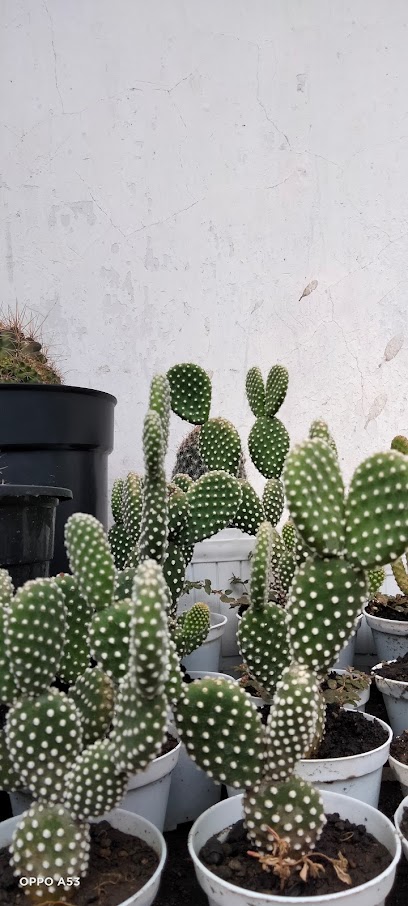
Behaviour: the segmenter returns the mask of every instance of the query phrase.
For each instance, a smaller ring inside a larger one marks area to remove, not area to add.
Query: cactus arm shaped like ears
[[[199,434],[198,445],[200,453],[209,471],[223,470],[237,477],[241,453],[241,443],[239,435],[236,429],[232,423],[223,418],[213,418],[206,422],[203,426]]]
[[[64,883],[66,878],[83,877],[88,869],[90,846],[90,834],[89,825],[76,822],[65,808],[59,804],[53,805],[34,803],[22,817],[14,831],[10,848],[11,862],[15,876],[51,877],[54,883],[46,888],[46,896],[60,894],[63,889],[69,889]]]
[[[83,674],[76,679],[76,684],[69,690],[69,697],[74,703],[81,715],[83,728],[83,746],[88,746],[104,735],[110,726],[113,715],[116,686],[110,677],[98,667],[87,668]]]
[[[385,579],[385,571],[382,567],[375,570],[368,570],[367,575],[369,596],[372,597],[377,594],[381,587]],[[395,578],[395,573],[394,568],[400,563],[405,573],[405,569],[402,560],[399,560],[392,564],[392,568]],[[408,579],[407,581],[406,587],[408,592]]]
[[[392,563],[392,571],[396,582],[400,590],[404,595],[408,595],[408,572],[403,560],[403,558],[399,558],[399,559]],[[379,586],[374,590],[378,591]],[[371,592],[371,585],[370,590]]]
[[[131,471],[123,482],[123,499],[122,510],[124,526],[129,537],[133,547],[137,544],[140,534],[140,529],[142,510],[142,483],[139,475]]]
[[[362,462],[353,475],[346,504],[346,533],[347,557],[355,564],[365,569],[382,566],[399,558],[408,546],[408,458],[394,451],[376,454]]]
[[[309,558],[298,570],[292,583],[287,611],[288,621],[289,644],[294,660],[317,672],[329,669],[336,657],[348,640],[367,597],[367,587],[364,573],[354,567],[344,559],[339,558],[315,559]]]
[[[242,492],[240,484],[238,480],[224,471],[209,472],[193,483],[186,495],[189,509],[189,516],[187,528],[180,538],[181,543],[191,545],[211,536],[228,525],[234,517],[240,504]]]
[[[284,492],[282,484],[280,480],[276,478],[272,478],[267,481],[264,488],[262,498],[263,506],[265,514],[265,518],[274,526],[276,526],[282,515],[284,508]]]
[[[168,703],[166,695],[157,696],[151,700],[143,698],[135,686],[133,669],[120,680],[115,706],[113,721],[113,728],[109,737],[109,741],[117,769],[132,774],[144,770],[153,759],[159,755],[166,735]]]
[[[7,715],[5,729],[7,747],[14,767],[18,773],[24,786],[28,787],[35,797],[49,802],[60,802],[67,771],[74,760],[82,749],[82,731],[81,716],[74,703],[68,696],[54,689],[34,699],[20,698],[10,709]]]
[[[315,439],[317,438],[322,440],[328,444],[337,456],[337,449],[336,444],[325,421],[319,419],[312,422],[309,431],[309,439]]]
[[[268,603],[261,608],[254,609],[251,605],[241,618],[237,634],[240,653],[250,673],[260,683],[271,698],[275,694],[276,685],[281,676],[282,672],[290,662],[287,628],[287,619],[285,611],[275,603]]]
[[[282,472],[285,459],[289,450],[290,442],[288,433],[282,422],[276,417],[271,418],[265,415],[258,417],[251,429],[248,440],[249,453],[253,463],[259,472],[266,478],[279,478]]]
[[[73,764],[66,778],[66,785],[62,803],[76,821],[86,821],[94,817],[102,816],[120,804],[126,791],[129,776],[124,772],[119,771],[116,766],[115,757],[108,739],[100,739],[85,747]]]
[[[168,533],[169,541],[177,543],[181,534],[185,531],[188,520],[188,508],[187,495],[185,491],[173,484],[169,485],[169,494]]]
[[[0,789],[12,792],[23,789],[23,784],[19,775],[15,769],[7,746],[5,732],[3,728],[0,732]]]
[[[123,496],[124,480],[121,478],[116,478],[113,483],[111,495],[111,510],[115,525],[121,525],[123,521]]]
[[[131,611],[130,625],[129,669],[134,675],[136,687],[144,698],[153,699],[163,694],[169,673],[167,608],[168,608],[168,589],[160,567],[153,559],[144,562],[138,567],[134,582],[132,598],[134,606]]]
[[[27,582],[19,589],[8,607],[3,610],[5,621],[5,652],[16,683],[23,694],[34,696],[44,691],[50,684],[57,673],[62,656],[65,639],[66,623],[67,619],[64,596],[54,581],[49,579],[35,579]]]
[[[265,414],[265,386],[261,371],[256,365],[255,367],[250,368],[246,377],[246,392],[249,405],[254,416],[257,418]]]
[[[264,508],[260,499],[255,491],[248,481],[241,479],[239,481],[242,493],[241,502],[230,525],[241,530],[243,532],[250,535],[256,535],[260,524],[265,520],[265,515]]]
[[[172,484],[178,487],[186,493],[189,489],[193,482],[192,476],[182,473],[177,473],[172,479]]]
[[[344,486],[337,458],[327,443],[319,439],[313,439],[304,442],[293,449],[286,460],[284,472],[284,485],[291,516],[299,533],[307,545],[321,556],[343,555],[345,544],[344,518],[345,514]]]
[[[66,615],[66,630],[64,647],[58,670],[58,677],[67,683],[74,682],[81,673],[89,666],[90,652],[87,636],[89,626],[93,613],[92,605],[80,594],[75,579],[69,575],[57,576],[54,580],[64,596]]]
[[[150,388],[149,409],[157,412],[160,418],[162,433],[164,454],[166,453],[168,440],[170,419],[171,403],[171,393],[169,381],[166,375],[158,374],[153,377]]]
[[[134,546],[124,524],[113,524],[108,532],[108,539],[110,548],[114,561],[115,567],[119,570],[123,570],[134,548]]]
[[[77,513],[69,517],[65,526],[65,540],[71,571],[75,578],[81,595],[98,611],[109,606],[114,598],[114,594],[116,582],[116,571],[107,536],[101,523],[95,518],[89,514]]]
[[[175,617],[177,609],[177,604],[184,587],[186,564],[184,554],[182,549],[176,545],[169,543],[166,557],[163,566],[163,574],[170,593],[171,601],[170,614]]]
[[[129,635],[130,615],[132,604],[130,600],[125,599],[115,603],[110,607],[94,615],[90,624],[88,633],[91,655],[104,671],[113,679],[119,679],[124,676],[128,669],[129,645]]]
[[[286,367],[281,365],[276,365],[271,368],[267,377],[265,392],[265,415],[273,418],[283,403],[285,399],[288,387],[289,377]]]
[[[283,670],[279,680],[271,709],[267,720],[266,731],[267,754],[266,769],[269,779],[276,781],[287,780],[293,772],[298,762],[308,753],[314,739],[319,715],[319,683],[315,673],[300,664],[292,663]]]
[[[249,838],[262,852],[273,852],[276,842],[270,828],[289,846],[289,855],[295,856],[313,849],[320,836],[326,821],[320,793],[310,784],[293,774],[288,780],[281,782],[265,779],[256,787],[245,792],[243,798],[244,822]]]
[[[232,682],[220,679],[205,678],[188,685],[177,705],[176,712],[176,723],[189,755],[209,776],[220,782],[225,782],[237,788],[251,786],[261,778],[264,753],[264,730],[259,716],[244,690]]]
[[[250,590],[251,605],[254,609],[261,608],[267,603],[271,552],[273,537],[273,529],[269,522],[264,521],[260,526],[256,538],[251,567]]]
[[[197,602],[187,611],[181,614],[177,619],[173,638],[180,658],[186,656],[198,648],[205,640],[208,634],[210,627],[210,612],[208,607],[205,603]]]
[[[208,420],[211,403],[211,382],[209,376],[201,367],[191,363],[184,363],[173,366],[167,373],[171,392],[171,406],[174,413],[184,420],[196,425],[202,424]]]
[[[402,435],[398,435],[393,438],[391,445],[391,449],[399,452],[405,455],[408,455],[408,438]]]
[[[0,571],[0,609],[10,604],[14,593],[14,589],[12,581],[10,576],[7,570],[2,568]]]

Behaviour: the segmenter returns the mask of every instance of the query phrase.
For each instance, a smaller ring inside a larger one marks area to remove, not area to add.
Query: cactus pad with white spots
[[[239,481],[225,471],[215,471],[204,475],[192,484],[187,493],[187,499],[189,510],[189,517],[187,526],[180,539],[183,544],[191,545],[211,536],[227,526],[233,519],[240,505],[242,493]]]
[[[54,580],[63,594],[66,611],[66,633],[62,656],[59,664],[58,673],[59,678],[67,683],[74,682],[79,675],[89,666],[90,658],[90,652],[87,634],[93,611],[92,605],[80,594],[76,581],[71,575],[57,576]]]
[[[251,563],[251,569],[250,590],[251,604],[254,609],[263,607],[267,603],[268,597],[270,566],[271,551],[273,536],[273,529],[269,522],[264,521],[260,526],[257,533],[256,540]]]
[[[122,478],[118,478],[113,481],[111,496],[111,510],[114,522],[119,525],[123,523],[123,493],[124,481]]]
[[[271,478],[266,483],[263,492],[262,501],[266,519],[274,526],[276,526],[282,515],[284,507],[284,493],[283,486],[280,480],[276,478]]]
[[[130,614],[132,607],[132,601],[125,599],[100,612],[95,614],[92,619],[89,629],[89,643],[92,656],[103,670],[112,678],[118,679],[126,673],[128,668],[129,646],[129,634]]]
[[[284,485],[289,510],[297,530],[307,545],[321,556],[343,555],[345,546],[345,526],[344,521],[345,513],[344,486],[337,457],[325,441],[318,439],[308,440],[294,448],[287,458],[284,471]]]
[[[86,670],[82,675],[78,677],[75,684],[69,691],[69,696],[76,706],[81,716],[83,731],[83,744],[86,746],[91,744],[106,733],[110,726],[113,716],[116,687],[112,679],[102,670],[97,666]]]
[[[290,446],[290,441],[288,433],[282,422],[277,417],[259,416],[254,424],[249,434],[248,443],[249,452],[253,463],[260,473],[266,478],[279,478]]]
[[[320,419],[316,419],[318,420],[313,421],[310,427],[309,432],[309,438],[313,439],[317,438],[322,440],[328,444],[337,456],[337,449],[336,444],[331,434],[328,426],[326,422]]]
[[[392,571],[396,582],[403,595],[408,595],[408,571],[405,565],[403,558],[399,558],[398,560],[392,563]],[[370,591],[373,595],[378,590],[382,583],[378,584],[377,582],[374,583],[372,578],[373,572],[369,573],[370,581]],[[374,575],[378,575],[378,569]],[[1,621],[1,614],[0,619]]]
[[[249,405],[254,416],[257,418],[265,414],[265,386],[261,371],[256,365],[255,367],[250,368],[246,377],[246,392]]]
[[[174,366],[166,373],[169,381],[171,394],[171,406],[174,413],[184,420],[196,425],[202,424],[208,420],[210,410],[212,389],[209,376],[200,366],[190,363],[182,363]]]
[[[96,518],[88,514],[76,513],[67,520],[65,527],[65,543],[71,570],[77,582],[80,593],[96,610],[102,610],[110,605],[114,596],[116,577],[116,570],[108,539],[103,526]]]
[[[168,703],[165,695],[157,696],[152,700],[142,698],[135,686],[133,671],[121,679],[116,699],[112,730],[109,738],[111,750],[114,755],[117,769],[132,774],[144,770],[152,760],[160,754],[166,733]]]
[[[85,748],[74,762],[66,778],[66,786],[63,798],[63,804],[75,820],[83,821],[102,816],[120,804],[126,791],[128,780],[127,773],[118,771],[116,764],[115,754],[112,750],[108,739],[100,739]]]
[[[167,620],[168,590],[161,567],[154,560],[148,560],[139,565],[134,581],[132,598],[133,604],[130,617],[130,643],[129,670],[134,672],[136,686],[140,694],[149,700],[163,693],[168,676],[168,624]]]
[[[166,375],[158,374],[152,378],[150,389],[149,409],[157,412],[160,418],[161,424],[164,453],[166,452],[168,440],[171,405],[171,394],[169,382]]]
[[[10,604],[12,598],[14,593],[14,589],[11,577],[6,569],[0,568],[0,609]]]
[[[108,538],[109,544],[114,560],[115,567],[119,570],[123,570],[127,563],[128,559],[134,548],[134,546],[124,524],[113,524],[108,532]]]
[[[186,493],[189,489],[193,481],[190,475],[182,473],[177,473],[179,474],[174,475],[172,479],[172,484],[178,487]]]
[[[205,603],[197,602],[188,610],[180,614],[177,618],[173,638],[180,658],[184,657],[191,653],[204,643],[210,628],[210,612],[208,607]]]
[[[265,520],[265,512],[261,501],[258,495],[249,482],[244,479],[239,479],[242,495],[241,502],[230,525],[235,528],[239,529],[243,532],[250,535],[256,535],[260,524]]]
[[[1,728],[0,733],[0,790],[6,790],[10,793],[23,788],[23,784],[18,773],[15,769],[7,746],[6,739],[5,730]]]
[[[135,575],[138,567],[134,567],[127,567],[118,573],[115,591],[115,600],[118,601],[131,598],[132,594]]]
[[[408,546],[408,458],[399,452],[389,451],[385,453],[375,454],[362,462],[353,475],[346,504],[346,542],[348,559],[366,569],[385,565],[401,556]]]
[[[240,621],[237,634],[238,644],[241,655],[250,673],[263,687],[269,696],[274,696],[276,685],[281,676],[283,669],[289,664],[290,658],[287,631],[287,623],[286,614],[283,608],[273,603],[267,603],[261,608],[249,607],[243,615]]]
[[[271,780],[286,780],[292,773],[296,765],[308,752],[314,739],[319,715],[319,682],[315,673],[301,664],[292,663],[283,670],[276,687],[276,691],[266,725],[267,757],[267,772]]]
[[[63,650],[67,621],[64,597],[54,580],[40,578],[29,581],[17,591],[9,606],[3,610],[5,622],[5,652],[15,681],[23,694],[34,696],[48,687],[57,673]]]
[[[198,443],[200,453],[209,471],[223,470],[237,477],[241,453],[241,443],[239,435],[233,424],[224,418],[214,418],[205,423],[200,431]]]
[[[171,596],[172,604],[172,610],[176,610],[178,601],[183,590],[185,578],[185,573],[186,565],[183,550],[175,544],[169,543],[165,560],[163,566],[163,574]]]
[[[273,830],[290,848],[290,855],[295,857],[314,848],[326,822],[321,795],[312,785],[293,775],[289,780],[281,782],[266,779],[257,787],[246,792],[243,798],[244,822],[249,838],[262,852],[273,852],[275,840],[269,829]]]
[[[289,377],[288,372],[286,367],[281,365],[276,365],[271,368],[267,377],[265,391],[265,415],[273,418],[283,403],[285,399],[288,387]]]
[[[146,476],[144,483],[141,528],[139,543],[139,554],[140,562],[149,559],[153,559],[158,563],[162,564],[165,557],[167,544],[168,508],[168,494],[165,474],[162,469],[155,477]]]
[[[140,534],[142,507],[142,485],[140,476],[133,472],[129,472],[123,484],[123,500],[122,509],[124,526],[132,544],[132,547],[136,545],[139,539]]]

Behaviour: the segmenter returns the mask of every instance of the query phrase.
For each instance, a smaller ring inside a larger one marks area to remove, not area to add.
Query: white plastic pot
[[[370,697],[370,685],[368,688],[361,691],[358,699],[355,705],[351,704],[348,704],[344,706],[346,709],[353,710],[357,710],[361,712],[365,712],[365,707]],[[349,672],[345,669],[332,668],[338,674],[343,675]]]
[[[382,693],[389,721],[395,736],[399,735],[406,729],[408,729],[408,682],[403,682],[389,679],[374,673],[375,682],[379,691]],[[385,665],[380,663],[373,668],[373,671]]]
[[[165,840],[159,830],[146,819],[121,809],[115,809],[97,821],[106,820],[116,829],[141,839],[152,848],[159,858],[159,863],[155,871],[147,883],[136,893],[121,902],[118,906],[151,906],[157,894],[166,859],[167,852]],[[14,817],[0,823],[0,849],[10,845],[14,830],[19,822],[19,817]]]
[[[356,624],[355,630],[345,646],[340,652],[336,661],[332,669],[345,669],[348,667],[353,667],[354,665],[357,632],[362,622],[362,614],[361,614]]]
[[[170,791],[164,827],[166,831],[175,829],[178,824],[194,820],[207,809],[220,800],[221,790],[221,784],[214,781],[200,768],[194,762],[188,754],[184,744],[181,744],[179,759],[171,775]],[[224,679],[231,681],[231,677],[223,673],[199,672],[190,671],[192,679],[200,679],[206,676]]]
[[[219,613],[210,613],[210,629],[204,643],[193,652],[182,660],[182,663],[189,672],[193,671],[218,672],[221,650],[221,641],[227,622],[227,617]]]
[[[336,893],[320,897],[286,897],[253,892],[231,884],[212,873],[199,859],[199,852],[210,837],[221,832],[242,818],[242,796],[236,796],[214,806],[197,819],[190,832],[188,840],[189,853],[193,861],[198,882],[208,898],[209,906],[335,906],[385,906],[385,899],[393,885],[397,866],[401,853],[400,839],[393,825],[384,815],[373,808],[348,797],[325,791],[322,796],[326,813],[339,813],[341,818],[348,819],[357,825],[364,824],[369,832],[389,850],[392,860],[389,866],[378,876],[365,884]]]
[[[169,752],[155,759],[144,772],[137,774],[130,778],[125,796],[122,803],[123,809],[138,815],[149,821],[161,831],[163,831],[170,792],[172,774],[178,762],[181,751],[181,744],[179,741],[177,746]]]
[[[364,609],[365,614],[368,626],[371,628],[378,656],[381,661],[388,661],[393,660],[408,653],[408,621],[400,621],[384,619],[370,614]]]
[[[394,815],[394,822],[402,844],[402,848],[406,859],[408,860],[408,842],[407,838],[403,835],[400,829],[400,824],[403,816],[404,808],[408,807],[408,795],[401,801]]]
[[[404,764],[396,759],[390,754],[389,757],[389,764],[392,771],[394,775],[399,782],[403,796],[408,797],[408,765]]]

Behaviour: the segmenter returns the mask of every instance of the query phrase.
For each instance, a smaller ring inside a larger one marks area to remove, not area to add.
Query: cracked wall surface
[[[67,382],[107,390],[118,396],[116,446],[111,462],[111,477],[141,465],[140,436],[150,376],[178,361],[197,360],[213,374],[213,414],[226,414],[246,436],[252,420],[244,396],[245,371],[251,365],[284,362],[290,370],[290,390],[282,414],[294,442],[305,436],[312,418],[327,418],[336,438],[347,477],[360,457],[388,445],[393,434],[408,432],[407,382],[408,216],[407,3],[403,0],[364,0],[329,5],[325,0],[207,0],[149,0],[82,0],[3,0],[1,17],[0,272],[2,305],[26,307],[45,319],[44,332]],[[183,424],[174,420],[171,451],[184,432]]]

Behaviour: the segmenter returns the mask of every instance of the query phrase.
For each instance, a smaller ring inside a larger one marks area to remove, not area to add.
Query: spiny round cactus
[[[66,778],[66,784],[62,803],[76,821],[86,821],[94,817],[102,816],[120,804],[126,791],[129,776],[124,772],[119,771],[116,766],[115,755],[108,739],[99,739],[91,745],[87,746],[75,760]]]
[[[247,371],[246,382],[246,392],[249,405],[253,414],[257,418],[265,414],[265,386],[261,371],[256,365]]]
[[[4,383],[30,383],[61,384],[61,376],[53,364],[49,361],[47,353],[43,348],[41,342],[31,333],[32,321],[28,320],[26,324],[21,316],[17,314],[6,317],[3,316],[0,322],[0,381]]]
[[[242,616],[237,633],[239,650],[251,676],[255,677],[270,697],[274,695],[277,683],[284,669],[290,663],[290,653],[288,641],[286,612],[275,603],[266,603],[261,608],[250,606]]]
[[[241,456],[241,443],[239,435],[235,427],[230,422],[223,418],[213,418],[206,422],[201,428],[198,440],[199,450],[208,470],[213,471],[221,469],[237,477]]]
[[[337,457],[325,441],[318,439],[312,439],[304,442],[293,449],[287,458],[284,471],[284,485],[290,513],[298,531],[308,546],[313,548],[320,556],[343,554],[345,545],[344,515],[345,511],[344,494],[344,486]]]
[[[385,573],[384,568],[380,568],[375,570],[368,570],[367,573],[368,586],[369,596],[372,597],[379,591],[385,579]],[[392,568],[395,576],[394,568],[400,563],[405,573],[403,564],[401,560],[392,564]],[[407,593],[408,591],[408,580],[407,582]]]
[[[132,597],[134,606],[131,610],[130,621],[130,642],[129,671],[133,672],[136,688],[145,699],[153,699],[160,696],[163,692],[167,681],[169,669],[168,658],[168,623],[167,619],[168,591],[160,566],[154,560],[147,560],[138,567],[134,581]]]
[[[124,676],[128,669],[130,616],[132,605],[131,600],[125,599],[115,603],[101,612],[95,613],[90,624],[88,637],[92,657],[111,678],[118,679]]]
[[[408,492],[408,458],[398,452],[390,451],[386,453],[375,454],[364,461],[356,470],[352,479],[346,505],[346,536],[347,556],[355,564],[366,569],[382,566],[399,558],[408,546],[408,509],[406,505],[406,496]]]
[[[317,438],[322,440],[328,444],[337,456],[337,449],[336,444],[325,421],[319,419],[312,422],[309,431],[309,438],[313,439]]]
[[[211,382],[209,376],[201,367],[191,363],[176,364],[167,372],[171,393],[171,405],[173,412],[183,419],[193,424],[202,424],[208,420],[211,402]]]
[[[270,828],[290,847],[289,854],[296,857],[300,851],[307,852],[315,846],[326,822],[320,794],[312,785],[293,775],[288,780],[279,783],[266,778],[256,787],[244,795],[243,803],[246,829],[249,837],[262,852],[273,852],[276,840]]]
[[[402,435],[398,435],[393,438],[391,445],[391,449],[399,452],[405,455],[408,455],[408,438]]]
[[[266,519],[274,526],[276,526],[282,515],[284,507],[284,492],[282,484],[280,480],[276,478],[272,478],[267,481],[264,487],[262,498],[262,501]]]
[[[124,676],[120,681],[115,707],[112,730],[109,737],[111,750],[114,755],[117,770],[132,774],[144,770],[153,759],[159,755],[165,738],[167,723],[167,699],[164,694],[151,700],[142,698],[135,686],[134,674],[132,670]]]
[[[63,651],[67,621],[64,595],[53,580],[39,578],[27,582],[19,589],[7,608],[3,608],[5,639],[5,650],[11,672],[22,693],[33,696],[45,690],[57,674]]]
[[[209,537],[227,526],[233,519],[241,501],[241,487],[238,480],[224,471],[215,471],[203,476],[191,485],[187,493],[187,500],[189,511],[189,517],[187,526],[180,539],[182,543],[190,545]]]
[[[111,495],[111,509],[114,522],[118,525],[121,525],[123,521],[123,500],[124,480],[121,478],[116,478],[113,483]]]
[[[65,543],[71,570],[75,578],[81,595],[98,611],[110,605],[113,599],[116,581],[116,571],[107,536],[101,523],[94,517],[88,514],[74,513],[67,521],[65,528]]]
[[[230,525],[239,529],[246,534],[253,535],[257,533],[259,526],[265,519],[265,512],[261,501],[254,489],[246,480],[240,480],[241,494],[241,502]]]
[[[23,815],[14,831],[10,848],[12,866],[16,877],[40,877],[53,878],[53,885],[45,887],[38,886],[34,893],[40,898],[45,896],[49,902],[49,896],[70,889],[65,883],[67,878],[82,877],[86,874],[88,868],[90,847],[90,834],[89,825],[77,822],[61,804],[47,805],[35,802]]]
[[[281,365],[276,365],[271,368],[267,377],[265,391],[265,415],[269,417],[273,417],[282,405],[285,399],[288,387],[289,376],[286,367]]]
[[[69,695],[81,716],[83,731],[83,745],[88,746],[104,735],[109,729],[113,716],[115,697],[115,685],[111,678],[99,667],[87,668],[83,674],[77,678],[75,685],[69,690]]]
[[[124,526],[133,548],[139,541],[142,510],[142,484],[140,476],[133,472],[129,472],[123,483],[122,506],[122,514]]]
[[[67,683],[75,682],[78,676],[88,667],[90,660],[90,652],[87,634],[93,611],[92,605],[82,597],[78,589],[76,581],[71,575],[60,575],[54,580],[64,597],[66,616],[66,628],[65,641],[58,669],[58,675],[61,680]]]
[[[197,602],[188,610],[178,616],[173,637],[180,658],[185,657],[199,647],[206,640],[210,627],[210,612],[208,607],[205,603]]]
[[[168,440],[170,416],[171,404],[171,393],[169,381],[166,375],[158,374],[152,378],[150,389],[149,409],[157,412],[160,418],[164,452],[166,452]]]
[[[188,474],[179,472],[176,472],[173,476],[172,480],[172,484],[177,487],[186,493],[188,491],[190,486],[193,479],[189,473]],[[199,431],[201,428],[196,428],[192,431]]]
[[[315,673],[299,663],[291,663],[282,671],[268,718],[266,731],[268,774],[273,781],[287,780],[293,772],[298,762],[307,754],[314,739],[319,712],[319,682]]]
[[[53,802],[60,801],[67,770],[82,749],[82,733],[81,716],[74,703],[65,695],[55,689],[34,699],[20,698],[10,709],[7,716],[5,730],[7,747],[15,770],[19,775],[23,785],[29,788],[35,798]]]
[[[282,422],[276,417],[261,416],[255,422],[250,432],[248,440],[248,446],[251,458],[258,471],[266,478],[279,478],[282,472],[285,459],[289,450],[290,441],[288,433]]]
[[[258,714],[244,690],[231,681],[220,679],[207,678],[190,683],[178,703],[176,711],[176,719],[189,755],[211,777],[220,782],[224,782],[237,788],[252,786],[261,777],[264,740],[264,733],[262,724]]]

